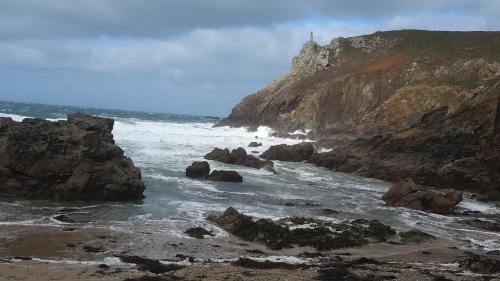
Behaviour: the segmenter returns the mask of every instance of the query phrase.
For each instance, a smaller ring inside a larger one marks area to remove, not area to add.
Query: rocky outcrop
[[[208,160],[212,160],[217,161],[228,164],[245,166],[259,169],[263,168],[270,171],[274,172],[274,163],[271,161],[264,161],[254,156],[248,154],[244,148],[238,147],[240,148],[235,149],[230,152],[229,149],[222,149],[216,148],[211,152],[205,155],[204,158]]]
[[[343,172],[352,172],[365,176],[396,182],[408,177],[421,185],[467,190],[478,194],[477,198],[481,200],[500,199],[500,143],[499,138],[500,52],[500,32],[436,32],[412,30],[402,30],[378,33],[350,38],[338,38],[323,47],[308,42],[294,61],[291,73],[269,84],[265,89],[247,97],[236,106],[229,117],[221,121],[220,125],[241,126],[269,126],[280,132],[293,132],[297,130],[310,130],[308,137],[317,139],[324,146],[335,148],[334,152],[318,156],[310,161],[325,167]]]
[[[240,213],[235,209],[230,207],[221,214],[208,216],[208,220],[214,223],[226,231],[246,241],[253,241],[262,243],[274,250],[296,246],[309,246],[314,247],[318,250],[327,250],[354,247],[363,245],[373,242],[383,242],[396,234],[394,229],[375,220],[370,221],[361,219],[338,224],[307,218],[299,218],[295,217],[283,219],[279,221],[274,221],[267,219],[260,219],[256,220],[250,217]]]
[[[207,178],[210,172],[210,167],[207,161],[196,161],[186,168],[186,176],[192,178]]]
[[[67,121],[52,122],[47,120],[26,118],[21,122],[16,122],[8,118],[0,118],[0,197],[30,198],[45,198],[63,200],[126,200],[143,198],[144,185],[141,179],[141,172],[114,142],[112,133],[113,119],[95,117],[79,113],[68,115]]]
[[[439,213],[449,213],[453,211],[456,205],[462,201],[462,192],[460,191],[449,190],[444,193],[425,190],[418,190],[415,183],[412,180],[408,179],[407,180],[397,183],[383,195],[382,199],[389,205],[404,207],[417,210],[428,211]]]
[[[259,157],[269,160],[276,160],[294,162],[300,162],[304,161],[309,160],[316,151],[315,147],[314,147],[313,143],[301,143],[293,145],[288,145],[284,144],[272,146],[267,150]]]
[[[235,171],[217,170],[213,170],[207,178],[208,180],[219,181],[238,182],[242,182],[243,180],[242,176],[238,173]]]

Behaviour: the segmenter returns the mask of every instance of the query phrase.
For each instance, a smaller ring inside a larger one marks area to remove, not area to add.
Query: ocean
[[[467,199],[460,203],[456,215],[441,215],[400,208],[385,206],[381,197],[392,184],[378,180],[365,178],[354,175],[334,172],[305,163],[274,162],[277,175],[267,171],[209,161],[211,168],[237,170],[243,177],[243,183],[212,182],[186,178],[184,169],[194,161],[202,160],[204,155],[216,147],[233,149],[242,146],[250,153],[258,155],[273,145],[285,143],[289,145],[300,141],[273,137],[271,128],[261,127],[255,132],[250,132],[243,128],[213,127],[217,119],[208,117],[98,109],[0,102],[0,116],[12,118],[19,121],[27,117],[45,118],[51,120],[65,119],[68,112],[81,112],[115,119],[114,136],[117,143],[141,170],[146,187],[144,200],[133,202],[60,202],[44,200],[22,200],[0,199],[0,225],[55,225],[63,227],[68,226],[52,218],[59,214],[68,214],[80,224],[111,229],[125,232],[143,225],[174,236],[184,237],[183,233],[188,227],[201,226],[211,230],[218,236],[230,235],[204,220],[209,213],[221,211],[230,206],[256,217],[275,219],[291,216],[304,216],[336,221],[362,218],[379,220],[401,230],[419,229],[439,237],[455,240],[464,248],[495,250],[500,249],[500,233],[471,228],[459,222],[465,219],[477,218],[499,222],[500,207],[492,203],[482,203]],[[321,211],[326,208],[336,210],[338,214],[326,216]],[[251,141],[262,142],[263,146],[255,148],[247,147]]]

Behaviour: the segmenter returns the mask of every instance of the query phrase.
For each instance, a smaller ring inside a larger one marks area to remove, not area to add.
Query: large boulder
[[[215,170],[208,176],[208,180],[219,181],[238,182],[242,182],[243,180],[241,175],[235,171]]]
[[[245,166],[259,169],[263,168],[270,171],[274,172],[274,163],[271,161],[265,161],[258,158],[254,156],[248,154],[244,148],[240,147],[235,149],[230,152],[229,149],[222,149],[216,148],[212,151],[204,156],[205,159],[217,161],[228,164]]]
[[[449,190],[445,192],[440,192],[425,190],[418,190],[415,183],[409,178],[394,185],[384,194],[382,198],[386,204],[396,206],[404,207],[417,210],[428,211],[438,213],[449,213],[453,211],[456,205],[462,201],[462,191]]]
[[[192,178],[207,178],[210,172],[210,167],[207,161],[196,161],[186,168],[186,176]]]
[[[141,178],[141,172],[114,142],[112,132],[114,120],[96,117],[78,113],[68,115],[68,120],[53,122],[41,119],[26,118],[21,122],[16,122],[8,118],[0,118],[0,197],[30,198],[45,198],[63,200],[126,200],[143,198],[144,185]]]
[[[316,150],[312,143],[305,142],[293,145],[288,145],[284,144],[272,146],[267,150],[259,157],[269,160],[276,160],[294,162],[300,162],[304,161],[309,160],[316,151]]]

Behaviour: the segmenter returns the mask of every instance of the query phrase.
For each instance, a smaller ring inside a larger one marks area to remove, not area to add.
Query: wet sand
[[[317,260],[296,257],[303,252],[315,253],[314,249],[299,247],[277,251],[269,250],[263,245],[240,240],[232,236],[197,239],[173,236],[163,233],[156,233],[146,228],[132,229],[128,232],[84,226],[37,226],[1,225],[0,230],[0,280],[31,280],[35,281],[56,280],[221,280],[314,280],[321,277],[321,272],[331,267],[330,260],[334,261],[338,257],[347,261],[365,257],[381,262],[374,264],[370,262],[352,269],[361,276],[369,276],[373,273],[390,276],[396,274],[398,280],[447,280],[445,279],[432,279],[442,276],[451,280],[478,280],[478,275],[463,272],[454,262],[464,255],[464,251],[456,248],[452,241],[442,240],[435,240],[415,245],[397,245],[386,243],[379,243],[353,248],[322,252],[323,257]],[[184,268],[156,274],[141,269],[134,264],[121,262],[117,256],[121,255],[146,257],[160,260],[162,264],[171,264],[184,265]],[[277,264],[266,267],[259,265],[236,265],[231,263],[242,257],[252,257],[259,261],[271,260]]]

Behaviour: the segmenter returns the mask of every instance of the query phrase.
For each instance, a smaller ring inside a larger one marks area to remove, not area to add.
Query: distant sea
[[[197,225],[211,229],[218,235],[226,234],[204,220],[210,212],[221,211],[230,206],[257,217],[276,219],[288,216],[307,216],[336,221],[361,218],[376,219],[402,230],[417,228],[432,234],[457,241],[467,248],[500,249],[500,234],[470,228],[460,223],[460,219],[471,219],[470,211],[481,211],[473,216],[483,219],[493,219],[500,217],[500,208],[491,203],[481,203],[467,199],[460,203],[457,215],[447,216],[385,206],[380,198],[391,184],[382,181],[329,171],[306,163],[275,162],[277,175],[267,171],[209,161],[212,169],[237,170],[244,178],[243,183],[210,182],[185,178],[185,168],[216,147],[233,149],[242,146],[249,152],[257,156],[272,145],[285,143],[290,144],[299,142],[294,140],[271,137],[272,129],[260,126],[256,132],[249,132],[244,128],[212,127],[219,120],[209,117],[114,110],[4,102],[0,102],[0,116],[12,118],[19,121],[27,117],[53,120],[64,119],[69,112],[81,112],[115,119],[114,137],[117,143],[142,171],[146,186],[145,199],[141,201],[122,203],[96,202],[58,202],[43,200],[0,200],[0,224],[17,225],[33,224],[48,225],[64,225],[53,218],[56,214],[68,212],[79,223],[125,231],[131,225],[147,225],[174,235],[183,236],[184,229]],[[330,217],[323,215],[321,211],[326,208],[336,210],[340,214]],[[263,146],[255,148],[246,147],[252,141],[262,142]]]

